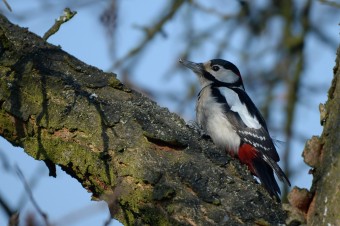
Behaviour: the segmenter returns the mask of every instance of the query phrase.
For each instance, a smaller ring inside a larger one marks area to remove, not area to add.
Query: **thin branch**
[[[43,39],[46,40],[51,36],[55,34],[60,28],[62,24],[66,23],[68,21],[73,18],[73,16],[77,14],[77,12],[76,11],[72,11],[68,8],[65,8],[63,12],[63,15],[61,16],[56,20],[55,21],[54,25],[44,34]]]
[[[203,12],[216,16],[220,17],[223,20],[227,20],[231,18],[234,18],[238,15],[232,14],[226,14],[222,13],[215,8],[211,7],[209,8],[202,5],[196,1],[192,1],[191,4],[194,7]]]
[[[294,60],[293,56],[296,56],[296,64],[294,74],[292,78],[288,83],[288,95],[286,111],[286,118],[285,127],[284,131],[286,136],[286,141],[287,143],[283,158],[283,162],[284,168],[288,176],[290,175],[290,171],[289,166],[291,152],[290,145],[294,134],[293,129],[293,123],[294,125],[296,107],[298,103],[299,99],[300,84],[301,82],[305,60],[303,52],[304,46],[303,44],[308,32],[310,29],[310,24],[308,20],[311,8],[311,0],[309,0],[305,5],[303,9],[300,20],[303,29],[299,37],[294,37],[291,31],[290,27],[294,26],[293,21],[286,25],[285,33],[286,39],[295,40],[293,41],[287,42],[288,48],[290,52],[288,57]],[[284,190],[283,194],[287,194],[288,187],[284,187]],[[294,65],[294,62],[289,65]]]
[[[13,211],[13,210],[3,198],[0,194],[0,207],[2,207],[2,208],[6,214],[6,216],[11,217],[15,211]]]
[[[163,16],[153,27],[148,29],[144,29],[144,30],[146,34],[145,38],[138,44],[133,48],[124,56],[115,63],[113,67],[114,68],[120,67],[122,64],[124,62],[129,58],[133,57],[143,50],[146,46],[155,36],[157,34],[162,31],[163,28],[166,22],[167,22],[180,10],[178,10],[182,5],[185,1],[183,0],[177,0],[172,2],[171,8],[168,13]]]
[[[11,7],[7,1],[8,0],[2,0],[3,2],[6,6],[9,11],[12,12],[12,8]]]
[[[44,220],[46,226],[47,226],[51,225],[48,220],[48,218],[47,214],[43,212],[41,208],[40,208],[33,195],[33,193],[30,187],[25,178],[25,177],[20,169],[16,164],[15,166],[15,170],[19,178],[22,182],[26,191],[28,194],[31,201],[33,205],[37,211],[41,216]]]

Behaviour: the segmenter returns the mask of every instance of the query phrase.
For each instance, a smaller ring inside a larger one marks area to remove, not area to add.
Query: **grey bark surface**
[[[76,179],[97,198],[108,202],[112,216],[126,225],[207,225],[276,225],[285,221],[286,215],[280,204],[271,199],[261,185],[257,184],[246,168],[217,149],[210,140],[202,139],[199,134],[187,126],[183,119],[140,94],[123,85],[113,73],[106,73],[98,69],[87,65],[55,46],[44,42],[41,38],[25,29],[12,24],[0,14],[0,135],[15,145],[22,147],[33,158],[47,162],[53,175],[53,165],[58,165],[70,175]]]

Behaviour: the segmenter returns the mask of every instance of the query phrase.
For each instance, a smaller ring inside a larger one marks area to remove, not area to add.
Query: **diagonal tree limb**
[[[182,119],[143,96],[120,83],[112,73],[105,73],[98,69],[87,65],[56,47],[45,42],[39,37],[10,23],[6,18],[0,15],[0,134],[13,144],[24,148],[25,152],[38,160],[47,160],[62,167],[67,173],[77,179],[83,187],[92,192],[94,198],[103,199],[108,202],[112,216],[126,225],[212,225],[267,224],[274,225],[285,222],[285,214],[280,205],[271,199],[263,188],[257,184],[245,168],[215,148],[209,140],[205,140],[187,126]]]

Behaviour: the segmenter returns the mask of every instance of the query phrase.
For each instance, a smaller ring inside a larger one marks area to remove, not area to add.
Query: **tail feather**
[[[291,184],[289,180],[285,174],[276,162],[270,158],[266,157],[265,155],[261,155],[261,157],[263,160],[264,161],[272,168],[279,179],[283,182],[289,185],[290,187],[291,185]]]
[[[258,157],[257,157],[253,159],[252,164],[255,174],[259,179],[261,183],[269,193],[271,196],[275,196],[275,198],[279,201],[280,201],[280,197],[279,196],[281,193],[280,189],[275,179],[274,175],[273,170],[262,158]]]
[[[290,186],[289,180],[285,174],[279,166],[276,161],[275,161],[269,157],[258,151],[255,148],[248,144],[244,143],[239,149],[238,156],[241,162],[247,165],[249,169],[254,175],[258,177],[261,183],[269,193],[271,196],[275,196],[278,201],[281,201],[279,196],[281,193],[280,189],[275,179],[274,174],[275,173],[281,181],[286,182]]]

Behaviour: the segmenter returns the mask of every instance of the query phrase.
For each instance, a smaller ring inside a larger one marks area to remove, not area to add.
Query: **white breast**
[[[209,136],[210,136],[215,144],[220,148],[229,152],[233,152],[237,154],[240,143],[240,138],[235,131],[233,127],[229,122],[225,116],[223,108],[221,104],[216,102],[212,97],[210,93],[211,91],[209,86],[201,91],[199,100],[197,104],[196,111],[197,120],[198,122]]]

